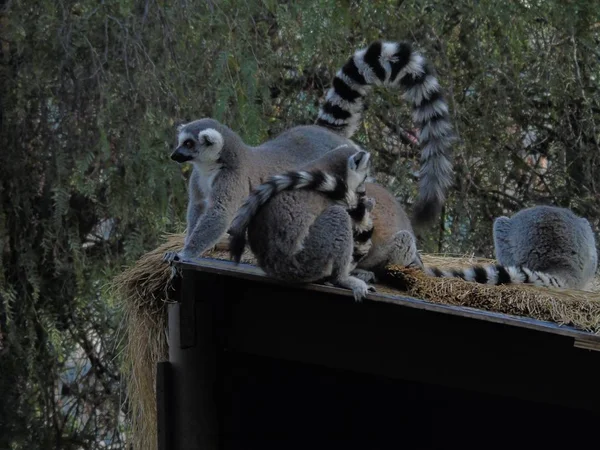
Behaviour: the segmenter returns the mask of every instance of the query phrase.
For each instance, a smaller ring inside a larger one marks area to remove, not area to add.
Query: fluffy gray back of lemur
[[[511,217],[499,217],[494,221],[493,232],[496,258],[499,264],[495,265],[484,265],[463,269],[448,269],[428,268],[426,272],[435,277],[456,277],[479,283],[495,285],[506,284],[532,284],[540,286],[584,289],[593,278],[597,269],[597,253],[595,239],[592,229],[587,219],[579,217],[569,209],[544,205],[523,209]]]
[[[431,221],[438,215],[445,201],[446,192],[453,180],[453,170],[449,155],[451,146],[455,138],[450,121],[447,103],[445,99],[433,68],[411,45],[405,42],[387,42],[377,41],[354,53],[337,73],[320,110],[316,124],[329,128],[347,137],[352,136],[358,127],[364,107],[364,98],[369,92],[372,86],[380,86],[404,89],[403,97],[413,105],[413,121],[420,130],[419,143],[421,147],[420,194],[413,212],[414,221],[417,225]]]
[[[367,203],[358,201],[361,193],[365,191],[364,185],[366,174],[359,173],[352,167],[347,168],[338,168],[344,172],[329,172],[320,168],[309,170],[288,171],[284,173],[270,176],[265,182],[253,190],[237,213],[228,231],[230,238],[230,253],[233,260],[239,262],[246,244],[246,231],[249,224],[260,208],[281,192],[287,190],[310,190],[322,193],[336,203],[347,206],[351,217],[356,225],[356,233],[372,233],[372,228],[368,216]],[[369,154],[356,148],[350,151],[353,155],[347,160],[349,164],[357,164],[365,157],[364,164],[368,163]],[[367,241],[361,237],[361,242]]]
[[[268,275],[284,281],[302,283],[326,281],[352,290],[356,299],[360,300],[373,288],[361,280],[349,275],[355,264],[353,260],[354,246],[353,223],[347,208],[357,205],[358,196],[349,196],[340,189],[340,195],[332,196],[336,189],[326,192],[313,189],[282,190],[271,197],[254,214],[248,222],[245,218],[234,221],[235,229],[229,230],[234,241],[244,234],[244,227],[238,225],[247,223],[248,243],[260,266]],[[367,174],[369,158],[363,156],[352,146],[343,146],[300,168],[308,173],[318,170],[328,174],[335,174],[341,179],[346,180],[347,191],[359,189],[357,182],[363,183]],[[230,247],[234,254],[240,247],[234,244]],[[349,198],[355,205],[343,204]],[[254,208],[247,208],[241,212],[245,214]],[[353,178],[352,171],[359,175]]]
[[[402,86],[406,89],[405,97],[414,105],[414,118],[421,127],[420,141],[423,148],[421,175],[421,198],[415,210],[418,220],[435,214],[444,200],[444,190],[450,183],[452,168],[446,154],[452,139],[446,104],[432,70],[420,55],[412,50],[408,44],[382,43],[375,42],[366,50],[359,50],[336,75],[316,125],[297,126],[256,147],[250,147],[232,130],[213,119],[207,118],[194,121],[178,127],[178,144],[170,158],[180,163],[188,162],[194,165],[189,183],[189,200],[187,216],[187,231],[184,248],[177,256],[187,258],[200,256],[203,252],[212,247],[223,237],[235,213],[252,188],[258,185],[268,176],[294,169],[321,156],[339,145],[352,143],[349,139],[357,128],[362,115],[363,100],[371,85]]]

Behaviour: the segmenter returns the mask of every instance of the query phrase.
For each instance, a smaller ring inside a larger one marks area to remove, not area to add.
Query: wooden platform
[[[465,308],[432,304],[418,299],[382,293],[371,294],[363,303],[356,303],[348,290],[319,285],[295,286],[271,280],[255,267],[217,260],[203,259],[176,263],[182,275],[176,283],[175,302],[169,306],[169,361],[158,366],[159,449],[372,448],[445,448],[481,444],[480,436],[496,435],[486,448],[513,443],[519,433],[519,442],[548,447],[587,442],[600,418],[600,351],[600,336],[553,324]]]

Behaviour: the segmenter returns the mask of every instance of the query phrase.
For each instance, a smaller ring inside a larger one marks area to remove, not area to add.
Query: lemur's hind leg
[[[425,266],[423,262],[419,253],[417,251],[416,256],[412,263],[407,266],[410,267],[416,267],[422,270],[425,270]]]
[[[295,256],[298,269],[309,271],[319,270],[328,272],[322,275],[333,285],[352,290],[355,300],[360,301],[370,292],[374,292],[375,288],[358,278],[350,275],[353,259],[353,236],[351,219],[346,210],[342,206],[334,205],[327,209],[318,217],[310,228],[309,233],[303,243],[303,247]]]

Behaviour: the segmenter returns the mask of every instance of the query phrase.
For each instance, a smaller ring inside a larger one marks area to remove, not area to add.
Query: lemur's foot
[[[376,278],[375,274],[371,271],[366,270],[362,269],[354,269],[351,273],[351,275],[367,283],[372,283],[376,282]]]
[[[366,296],[370,291],[371,293],[376,292],[375,287],[367,284],[367,283],[360,279],[352,276],[341,280],[337,280],[335,283],[337,286],[352,290],[354,298],[356,302],[361,302]]]

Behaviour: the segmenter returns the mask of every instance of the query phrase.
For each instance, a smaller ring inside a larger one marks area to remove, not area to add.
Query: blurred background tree
[[[159,243],[162,232],[183,231],[187,171],[168,159],[177,122],[209,115],[231,126],[250,144],[257,144],[291,126],[314,122],[318,107],[334,73],[355,49],[375,39],[408,40],[415,43],[436,66],[461,140],[453,152],[457,179],[438,225],[419,233],[423,251],[492,256],[491,224],[494,218],[533,204],[550,203],[571,208],[591,220],[597,231],[600,214],[600,94],[600,11],[595,0],[498,2],[493,0],[341,1],[123,0],[43,0],[36,2],[0,0],[0,411],[0,449],[126,449],[127,409],[119,372],[119,309],[104,284],[117,272]],[[411,130],[409,110],[397,92],[378,90],[370,97],[369,109],[355,139],[376,153],[377,176],[410,209],[415,197],[418,150],[407,137]]]

